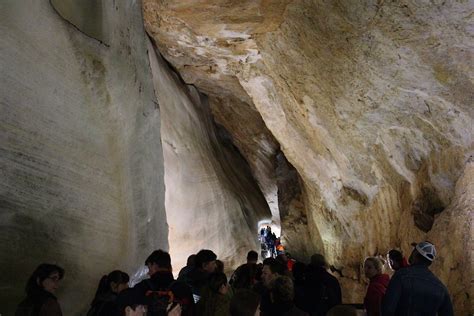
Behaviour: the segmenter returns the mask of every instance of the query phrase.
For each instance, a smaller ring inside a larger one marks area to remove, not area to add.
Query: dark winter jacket
[[[174,278],[171,272],[167,271],[158,271],[149,278],[142,281],[135,286],[134,289],[135,290],[146,299],[148,307],[148,311],[147,315],[154,316],[162,316],[166,315],[166,309],[169,302],[170,297],[166,295],[159,294],[161,293],[169,291],[171,285],[174,281]]]
[[[209,277],[210,274],[200,269],[196,268],[194,268],[194,269],[185,275],[181,278],[178,279],[178,281],[181,281],[187,284],[191,288],[192,292],[195,297],[200,297],[202,288],[206,287],[208,285]]]
[[[364,305],[367,312],[367,316],[380,316],[382,300],[385,294],[388,285],[391,278],[386,274],[380,274],[375,276],[371,279],[367,289],[366,295],[364,299]]]
[[[316,267],[312,265],[309,265],[306,271],[306,278],[304,287],[305,291],[304,290],[305,295],[304,302],[305,307],[303,309],[313,315],[326,315],[327,311],[334,306],[341,304],[342,298],[341,290],[339,282],[334,276],[327,272],[324,267]]]
[[[91,304],[91,307],[86,316],[109,316],[114,315],[118,313],[117,298],[117,294],[110,291],[104,294],[97,296]]]
[[[56,297],[52,293],[48,292],[43,289],[37,289],[28,294],[27,298],[21,302],[18,306],[16,311],[15,316],[62,316],[62,312],[59,304]]]
[[[134,287],[139,293],[143,293],[144,296],[147,291],[156,291],[160,290],[169,289],[170,285],[174,280],[173,273],[166,271],[159,271],[154,274],[148,279],[143,280]]]
[[[394,316],[392,315],[402,316],[408,315],[413,316],[429,316],[433,315],[446,316],[453,316],[453,309],[450,297],[446,288],[440,280],[424,265],[412,265],[412,266],[398,270],[393,276],[388,286],[382,305],[382,316]]]

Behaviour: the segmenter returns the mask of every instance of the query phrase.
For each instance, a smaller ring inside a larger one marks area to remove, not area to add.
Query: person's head
[[[196,254],[194,254],[190,255],[187,259],[187,264],[185,264],[189,267],[194,267],[195,263]]]
[[[262,281],[263,265],[263,263],[258,263],[256,266],[255,281],[258,282]]]
[[[324,256],[320,254],[317,253],[311,256],[311,263],[310,263],[313,267],[320,268],[325,268],[327,267],[327,263]]]
[[[237,270],[235,275],[235,279],[232,285],[235,289],[247,288],[248,289],[252,288],[256,281],[257,268],[257,264],[246,264]]]
[[[224,265],[223,261],[220,260],[216,260],[215,263],[216,263],[216,267],[214,271],[215,272],[224,273]]]
[[[436,250],[433,244],[429,242],[425,241],[426,242],[421,242],[415,245],[409,259],[410,264],[415,265],[421,265],[430,266],[435,258],[436,258]]]
[[[129,288],[122,291],[117,298],[116,302],[120,315],[131,316],[141,316],[146,315],[147,311],[147,305],[146,296],[141,293],[135,289]]]
[[[64,269],[54,264],[43,263],[38,266],[28,280],[25,289],[27,294],[30,295],[36,291],[42,289],[53,294],[54,294],[59,287],[59,281],[63,278],[65,273]]]
[[[124,289],[128,288],[129,276],[127,273],[117,270],[115,270],[108,274],[103,276],[100,281],[98,288],[96,292],[95,298],[97,298],[103,294],[108,292],[112,292],[118,294]]]
[[[393,249],[389,251],[387,255],[388,263],[390,268],[395,271],[399,270],[403,265],[403,256],[401,252],[395,249]]]
[[[300,281],[304,280],[305,276],[306,265],[303,263],[298,261],[294,263],[292,271],[293,276],[295,280],[296,281]]]
[[[172,271],[171,260],[169,253],[160,249],[152,252],[148,257],[145,262],[145,265],[148,267],[149,271],[149,275],[151,276],[157,272],[160,271],[167,271],[171,272]]]
[[[370,279],[380,274],[382,274],[383,269],[383,265],[382,261],[378,258],[374,257],[367,257],[364,263],[364,272],[366,277]]]
[[[279,276],[271,282],[270,289],[271,298],[274,303],[288,303],[293,301],[294,297],[294,287],[293,282],[290,277],[286,276]]]
[[[255,251],[252,250],[248,252],[247,257],[247,263],[252,264],[256,264],[258,260],[258,253]]]
[[[223,295],[227,294],[229,288],[226,275],[223,273],[214,273],[210,275],[209,280],[209,288],[212,292],[217,294],[218,293]]]
[[[260,298],[258,294],[251,290],[247,289],[241,289],[243,290],[238,290],[232,298],[230,304],[230,316],[256,316],[260,315],[259,306]]]
[[[281,263],[285,265],[287,264],[288,260],[288,258],[285,253],[283,253],[279,254],[276,258],[276,260],[277,260]]]
[[[263,264],[263,268],[261,278],[265,287],[269,288],[272,281],[279,275],[283,275],[285,272],[285,267],[279,262],[275,259],[271,258],[268,258],[264,260]]]
[[[204,271],[208,273],[212,273],[215,272],[217,266],[216,263],[217,256],[213,251],[206,249],[202,249],[196,254],[195,263],[195,267]]]

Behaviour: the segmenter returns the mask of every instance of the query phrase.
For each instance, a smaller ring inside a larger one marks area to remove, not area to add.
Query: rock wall
[[[455,186],[455,191],[450,204],[437,218],[433,227],[426,238],[431,241],[441,249],[446,249],[433,268],[434,273],[440,277],[451,291],[453,299],[453,303],[456,307],[456,315],[465,315],[472,314],[474,304],[473,297],[474,287],[472,266],[474,251],[473,245],[474,239],[474,233],[472,224],[474,216],[474,157],[471,157],[463,168],[464,169]],[[449,238],[443,233],[444,232],[449,232]],[[458,259],[463,257],[463,261]]]
[[[473,55],[471,22],[472,2],[380,1],[245,1],[231,3],[223,0],[194,2],[145,0],[143,8],[146,28],[166,58],[180,73],[182,77],[213,97],[225,99],[241,111],[258,112],[264,123],[263,133],[271,133],[287,159],[299,173],[304,211],[299,207],[293,208],[307,217],[307,228],[311,243],[299,237],[292,220],[283,224],[282,231],[289,243],[288,248],[303,252],[320,251],[326,255],[330,263],[342,271],[345,302],[362,301],[365,284],[361,263],[366,256],[384,253],[394,246],[406,250],[410,242],[424,239],[435,233],[437,221],[454,202],[455,184],[473,150]],[[443,279],[464,275],[463,269],[450,267],[444,259],[452,254],[442,242],[439,246],[440,259],[433,268],[441,272]],[[456,304],[456,313],[465,313],[467,287],[463,284],[463,294],[450,283],[450,290]],[[457,244],[463,244],[470,234],[470,227],[462,226],[463,234],[456,235]],[[469,259],[457,252],[452,260],[461,266]],[[242,152],[253,153],[256,149],[242,142],[238,144]],[[235,121],[232,125],[244,130],[247,122]],[[453,237],[450,231],[438,231],[445,239]],[[245,100],[248,107],[239,107],[234,99]],[[235,127],[228,130],[233,134],[240,129]],[[288,214],[297,221],[302,216]],[[219,122],[220,111],[213,110]]]
[[[204,248],[213,250],[224,263],[227,269],[231,269],[245,261],[246,253],[251,249],[258,250],[257,235],[257,223],[262,219],[271,217],[269,208],[251,173],[248,165],[235,147],[226,130],[214,123],[207,98],[199,93],[194,86],[185,85],[154,50],[151,44],[148,50],[152,68],[155,90],[162,114],[162,135],[164,155],[166,196],[166,211],[169,228],[170,252],[176,272],[185,265],[188,256]]]
[[[58,295],[65,315],[83,314],[88,307],[101,275],[117,268],[130,272],[139,267],[152,249],[168,247],[166,217],[164,210],[163,160],[160,138],[160,114],[154,93],[139,2],[122,0],[99,1],[103,13],[95,16],[92,25],[100,25],[104,42],[92,37],[94,28],[83,30],[72,22],[87,20],[90,1],[83,1],[79,11],[74,1],[62,1],[62,18],[47,0],[6,0],[0,4],[0,160],[0,314],[12,316],[15,307],[24,295],[24,286],[29,275],[40,262],[55,262],[67,270]]]

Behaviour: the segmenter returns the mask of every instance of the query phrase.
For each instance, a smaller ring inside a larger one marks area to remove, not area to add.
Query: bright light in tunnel
[[[266,219],[258,222],[258,232],[260,232],[261,228],[265,228],[270,225],[272,232],[274,232],[277,237],[280,237],[281,235],[281,226],[277,224],[270,219]]]

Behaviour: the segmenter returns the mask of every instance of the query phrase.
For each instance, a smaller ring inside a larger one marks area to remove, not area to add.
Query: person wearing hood
[[[15,316],[62,316],[61,308],[56,298],[55,293],[59,287],[60,282],[64,276],[64,269],[54,264],[43,263],[38,266],[28,280],[25,288],[27,296],[18,306],[16,311]]]
[[[368,286],[366,295],[364,299],[364,305],[366,309],[367,316],[381,316],[381,308],[382,300],[384,296],[389,283],[390,279],[389,275],[383,273],[383,264],[381,260],[374,257],[370,257],[365,260],[364,264],[364,268],[365,276],[370,280]]]

